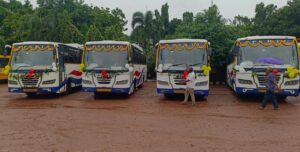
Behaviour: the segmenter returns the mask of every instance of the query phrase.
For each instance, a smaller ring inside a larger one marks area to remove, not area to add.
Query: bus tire
[[[70,94],[72,90],[71,81],[69,79],[66,85],[66,94]]]
[[[143,87],[145,80],[144,76],[143,78],[142,76],[142,82],[138,87],[139,89]]]
[[[283,95],[279,95],[281,96],[278,96],[278,101],[281,102],[286,102],[286,100],[288,96]]]

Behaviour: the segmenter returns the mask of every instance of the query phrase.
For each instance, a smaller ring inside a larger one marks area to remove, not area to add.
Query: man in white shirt
[[[187,102],[190,95],[192,100],[192,105],[195,105],[195,97],[194,92],[195,84],[195,80],[196,76],[192,67],[191,67],[188,69],[189,73],[185,81],[186,83],[185,98],[183,103],[186,104],[187,104]]]

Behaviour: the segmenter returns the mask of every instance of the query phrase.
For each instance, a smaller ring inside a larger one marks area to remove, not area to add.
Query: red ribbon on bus
[[[181,79],[186,80],[186,79],[188,75],[188,71],[186,70],[185,69],[182,75]]]
[[[108,75],[106,70],[102,70],[101,73],[103,78],[106,79],[108,78]]]
[[[34,69],[30,69],[27,74],[26,76],[27,78],[31,78],[35,76],[36,72]]]
[[[139,77],[141,73],[142,72],[136,71],[135,70],[134,75],[135,77]]]
[[[272,73],[276,76],[278,74],[278,70],[277,69],[273,69]]]

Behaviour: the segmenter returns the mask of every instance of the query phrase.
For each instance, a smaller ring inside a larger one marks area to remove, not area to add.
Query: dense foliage
[[[170,20],[169,13],[169,5],[165,4],[158,10],[143,12],[135,12],[132,17],[131,27],[133,29],[130,37],[122,33],[127,30],[125,26],[127,23],[124,13],[118,8],[112,10],[107,8],[86,5],[83,0],[37,0],[38,7],[33,8],[29,0],[26,0],[23,4],[16,0],[10,0],[8,1],[0,0],[0,46],[2,49],[5,44],[10,44],[15,42],[35,40],[44,41],[53,41],[71,43],[84,43],[85,41],[110,39],[115,40],[128,40],[139,43],[144,48],[147,55],[148,63],[151,72],[154,68],[155,59],[153,48],[156,43],[162,39],[185,38],[203,38],[209,40],[213,49],[212,63],[213,69],[224,69],[227,54],[236,38],[252,35],[288,35],[300,37],[300,0],[289,0],[286,6],[279,8],[273,4],[267,5],[263,3],[257,4],[255,11],[255,17],[251,18],[238,15],[232,20],[225,19],[220,13],[216,5],[212,5],[207,9],[198,13],[186,12],[182,14],[182,18],[175,18]]]
[[[3,0],[0,0],[0,42],[4,41],[9,44],[20,41],[31,41],[35,40],[44,41],[53,41],[71,43],[83,43],[88,40],[99,40],[108,39],[125,40],[129,37],[123,34],[125,30],[124,28],[127,22],[124,13],[119,9],[115,9],[111,10],[107,8],[101,8],[87,5],[81,0],[37,0],[38,7],[34,9],[28,0],[23,4],[16,0],[10,0],[7,2]]]
[[[160,13],[155,9],[155,17],[146,14],[154,14],[150,11],[146,12],[144,16],[142,12],[138,12],[133,15],[133,25],[139,24],[136,26],[132,26],[133,30],[131,37],[132,40],[137,41],[145,47],[148,45],[153,46],[158,40],[163,39],[188,38],[201,38],[209,40],[211,42],[211,46],[213,50],[212,61],[213,72],[220,72],[221,74],[225,74],[226,57],[235,40],[240,37],[255,35],[287,35],[300,37],[300,0],[290,0],[287,5],[278,9],[274,4],[266,5],[262,3],[256,5],[255,13],[255,17],[251,18],[238,15],[232,20],[225,19],[220,13],[216,5],[212,5],[207,9],[196,14],[189,12],[184,12],[181,19],[175,18],[169,21],[168,9],[169,9],[167,4],[163,5]]]

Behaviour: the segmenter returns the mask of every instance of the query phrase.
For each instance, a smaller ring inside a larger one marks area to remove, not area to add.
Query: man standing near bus
[[[279,88],[276,81],[276,77],[274,73],[273,73],[271,68],[267,68],[266,71],[266,83],[265,81],[266,88],[266,92],[260,108],[258,109],[263,110],[264,110],[269,101],[272,100],[274,108],[274,110],[279,110],[279,107],[277,99],[275,92],[276,89],[280,89]]]
[[[195,97],[194,93],[195,83],[195,78],[196,76],[192,67],[189,67],[188,70],[188,74],[185,81],[186,83],[185,98],[183,104],[187,104],[189,96],[191,96],[192,101],[192,105],[195,105]]]

